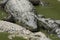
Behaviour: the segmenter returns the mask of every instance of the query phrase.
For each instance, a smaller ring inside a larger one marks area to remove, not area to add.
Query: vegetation
[[[0,20],[5,19],[3,18],[7,17],[7,13],[2,9],[0,7]]]
[[[57,0],[44,0],[42,1],[50,3],[46,6],[40,6],[42,5],[35,6],[37,13],[41,14],[47,17],[48,18],[59,19],[60,21],[60,2]],[[60,40],[60,38],[58,38],[56,34],[50,34],[46,31],[48,30],[40,29],[40,31],[41,31],[47,35],[47,36],[53,40]]]
[[[44,33],[46,33],[44,34],[52,40],[60,40],[59,36],[58,38],[56,34],[51,34],[53,33],[49,34],[47,30],[41,29],[39,30]]]
[[[49,3],[48,4],[47,6],[39,6],[41,5],[37,6],[36,5],[36,9],[38,13],[44,15],[49,18],[60,19],[60,2],[57,0],[42,0]]]
[[[8,37],[9,33],[5,32],[1,32],[3,33],[0,33],[0,40],[10,40]],[[16,37],[11,40],[27,40],[22,37]]]
[[[42,6],[38,5],[40,6],[34,6],[36,7],[36,11],[40,14],[44,15],[48,18],[50,18],[59,19],[60,21],[60,2],[59,2],[56,0],[42,0],[49,3],[48,6]],[[41,28],[42,33],[43,32],[49,37],[53,40],[60,40],[60,38],[59,38],[54,34],[47,34],[49,33],[45,30],[42,30]],[[9,34],[5,32],[4,33],[0,33],[0,40],[11,40],[7,38],[9,37],[8,36]],[[4,19],[4,17],[7,17],[7,13],[2,9],[0,7],[0,20]],[[13,40],[26,40],[24,38],[20,37],[16,37],[16,38],[11,39]]]
[[[10,40],[8,37],[9,33],[4,32],[0,32],[0,40]],[[0,20],[2,20],[6,17],[7,17],[8,14],[2,9],[0,7]],[[11,40],[27,40],[22,37],[16,37]]]

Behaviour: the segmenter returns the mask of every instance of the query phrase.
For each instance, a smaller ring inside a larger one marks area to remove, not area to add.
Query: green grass
[[[50,38],[53,40],[60,40],[60,38],[56,37],[58,36],[54,34],[50,34],[49,37]]]
[[[9,40],[8,37],[8,33],[3,32],[5,33],[0,33],[0,40]]]
[[[56,0],[42,0],[49,3],[49,5],[47,6],[42,6],[38,5],[40,6],[35,6],[36,10],[38,14],[41,14],[47,17],[47,18],[51,18],[58,19],[60,20],[60,2],[59,2]],[[41,31],[47,35],[47,36],[53,40],[60,40],[60,38],[58,38],[56,34],[47,34],[49,33],[45,30],[41,29],[40,31]]]
[[[41,7],[43,6],[35,6],[36,8],[37,13],[44,15],[48,18],[60,19],[60,2],[59,2],[56,0],[44,0],[42,1],[49,2],[49,5],[47,6]],[[46,31],[41,29],[41,31],[45,33],[47,36],[53,40],[60,40],[60,38],[58,38],[55,34],[51,34],[49,35]],[[5,33],[0,33],[0,40],[9,40],[11,39],[8,39],[8,35],[10,34],[3,32]],[[6,12],[2,9],[0,7],[0,20],[4,19],[4,17],[8,17],[7,16]],[[16,37],[11,40],[26,40],[24,38],[20,37]],[[2,14],[3,12],[3,16]]]
[[[9,33],[5,32],[0,32],[0,40],[10,40],[8,37]],[[22,37],[16,37],[11,40],[27,40]]]
[[[50,34],[46,31],[48,30],[40,29],[40,31],[44,33],[46,36],[52,40],[60,40],[60,38],[55,34]]]
[[[0,9],[0,20],[4,19],[5,16],[6,18],[8,14],[5,12],[6,11],[1,8]],[[2,0],[0,0],[0,1],[1,1]]]
[[[7,17],[8,14],[2,9],[0,7],[0,20],[5,19],[3,18]]]
[[[43,6],[36,6],[36,9],[37,13],[44,15],[49,18],[60,19],[60,2],[59,2],[56,0],[44,0],[44,1],[49,3],[49,5],[47,6],[41,7]]]
[[[4,32],[0,32],[0,40],[10,40],[8,37],[9,33]],[[8,15],[4,10],[0,8],[0,20],[1,20],[8,16]],[[11,40],[27,40],[22,37],[16,37]]]

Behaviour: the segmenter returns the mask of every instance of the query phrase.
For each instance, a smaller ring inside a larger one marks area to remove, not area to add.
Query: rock
[[[19,23],[19,24],[22,25],[22,27],[21,26],[19,26],[18,27],[17,26],[16,27],[14,26],[15,24],[13,24],[11,23],[9,24],[10,23],[5,21],[4,22],[2,21],[0,22],[2,24],[0,25],[0,30],[2,30],[2,33],[3,31],[6,31],[10,33],[13,33],[17,31],[17,32],[20,32],[19,34],[21,34],[21,36],[26,34],[27,32],[28,34],[31,33],[29,30],[33,31],[34,30],[35,31],[37,28],[38,25],[37,24],[39,24],[39,23],[37,23],[37,20],[42,23],[40,25],[42,25],[44,28],[49,30],[49,28],[53,30],[51,32],[55,31],[57,33],[56,30],[57,30],[57,28],[59,28],[59,26],[58,23],[55,20],[49,18],[48,19],[40,15],[39,17],[38,15],[36,16],[36,14],[34,13],[35,10],[34,9],[33,5],[29,2],[29,0],[7,0],[7,1],[6,0],[1,2],[1,4],[5,4],[4,7],[7,13],[8,12],[11,15],[11,17],[13,17],[14,20]],[[24,29],[26,28],[29,29],[29,30]],[[5,27],[5,26],[9,26],[9,27]],[[22,34],[21,34],[21,30],[22,30]],[[25,28],[22,28],[22,27],[25,27]],[[6,24],[4,25],[4,24]],[[2,26],[4,26],[2,27]],[[6,23],[5,22],[6,22]],[[12,27],[11,26],[12,26]],[[16,31],[15,31],[16,30]],[[19,30],[19,31],[18,31]]]
[[[55,22],[56,21],[50,18],[41,18],[41,16],[39,17],[36,16],[37,19],[42,23],[44,23],[41,25],[45,24],[44,25],[47,29],[47,27],[52,28],[60,26]]]
[[[60,20],[56,20],[56,23],[60,24]]]
[[[40,5],[43,6],[45,6],[44,2],[40,1]]]
[[[0,32],[3,31],[1,32],[6,32],[11,33],[20,32],[21,34],[21,30],[23,34],[26,34],[26,32],[29,32],[27,34],[32,33],[31,32],[27,30],[23,27],[16,24],[10,23],[11,22],[1,21],[0,19]],[[23,32],[24,30],[24,33]]]
[[[44,15],[38,14],[37,17],[40,18],[45,18],[45,16]]]
[[[56,32],[58,37],[60,38],[60,28],[58,28],[54,31]]]
[[[59,2],[60,2],[60,0],[56,0]]]
[[[60,39],[60,20],[54,20],[50,18],[44,18],[43,16],[43,19],[41,15],[37,15],[39,16],[35,16],[38,20],[38,24],[40,24],[40,28],[42,25],[45,29],[49,30],[50,29],[52,30],[48,32],[51,33],[55,32]]]
[[[6,3],[6,5],[4,7],[7,13],[8,12],[12,17],[13,15],[13,19],[21,25],[26,27],[26,28],[30,30],[34,30],[37,29],[37,22],[36,24],[37,21],[34,16],[35,15],[34,10],[34,8],[32,4],[27,0],[8,0]],[[4,3],[5,3],[5,2],[4,1]]]
[[[45,34],[41,32],[38,32],[31,35],[34,35],[30,37],[32,38],[29,39],[34,40],[52,40],[47,37],[46,36]]]
[[[0,19],[0,32],[7,32],[11,34],[11,35],[8,36],[9,39],[11,39],[17,36],[18,37],[22,37],[28,40],[50,40],[48,37],[47,38],[45,34],[41,32],[33,33],[32,32],[28,30],[23,27],[16,24],[11,23],[6,21],[1,21]]]
[[[28,0],[34,5],[39,5],[40,4],[40,0]]]
[[[9,0],[0,0],[0,4],[1,8],[5,8],[4,7],[8,1]]]

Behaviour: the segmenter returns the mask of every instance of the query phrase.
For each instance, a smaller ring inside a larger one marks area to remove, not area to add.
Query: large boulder
[[[23,27],[16,24],[5,21],[0,20],[0,32],[4,32],[13,33],[20,32],[20,34],[22,30],[22,34],[24,30],[25,31],[24,34],[28,31],[28,34],[31,33],[29,30],[25,30],[27,29]]]
[[[2,3],[6,5],[4,7],[6,11],[7,12],[11,15],[11,19],[12,18],[21,25],[26,27],[26,28],[30,30],[34,30],[37,29],[37,22],[36,24],[37,21],[34,16],[35,15],[34,12],[34,8],[32,4],[27,0],[7,0],[7,3],[6,0],[5,1],[3,0]]]
[[[32,40],[52,40],[50,39],[48,37],[47,38],[45,34],[41,32],[39,32],[32,34],[33,35],[29,38]]]
[[[11,34],[7,37],[10,39],[11,39],[17,36],[18,37],[22,37],[28,40],[50,40],[48,37],[47,38],[45,34],[41,32],[33,33],[32,32],[28,30],[23,27],[16,24],[11,23],[6,21],[1,21],[0,19],[0,32],[7,32]]]

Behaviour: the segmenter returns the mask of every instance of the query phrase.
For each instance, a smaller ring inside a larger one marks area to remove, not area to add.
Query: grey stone
[[[8,12],[12,17],[13,15],[13,19],[18,22],[19,22],[20,26],[22,23],[22,26],[26,26],[26,28],[30,30],[34,30],[37,29],[37,25],[36,22],[37,22],[34,16],[34,8],[32,4],[27,0],[8,0],[8,1],[4,7],[7,13]],[[2,2],[3,2],[3,1],[2,0]]]
[[[36,15],[36,17],[40,23],[37,23],[41,25],[46,29],[48,29],[46,30],[52,29],[51,32],[49,30],[49,33],[54,33],[53,32],[57,33],[57,35],[60,39],[60,20],[54,20],[50,18],[40,18],[43,16],[39,15],[38,14],[38,18]]]
[[[45,34],[41,32],[33,33],[32,32],[28,30],[23,27],[16,24],[5,21],[1,21],[0,19],[0,32],[7,32],[11,34],[11,35],[8,36],[9,39],[11,39],[17,36],[18,37],[22,37],[28,40],[52,40],[50,38],[46,37],[46,35]]]
[[[56,23],[60,24],[60,20],[56,20]]]

